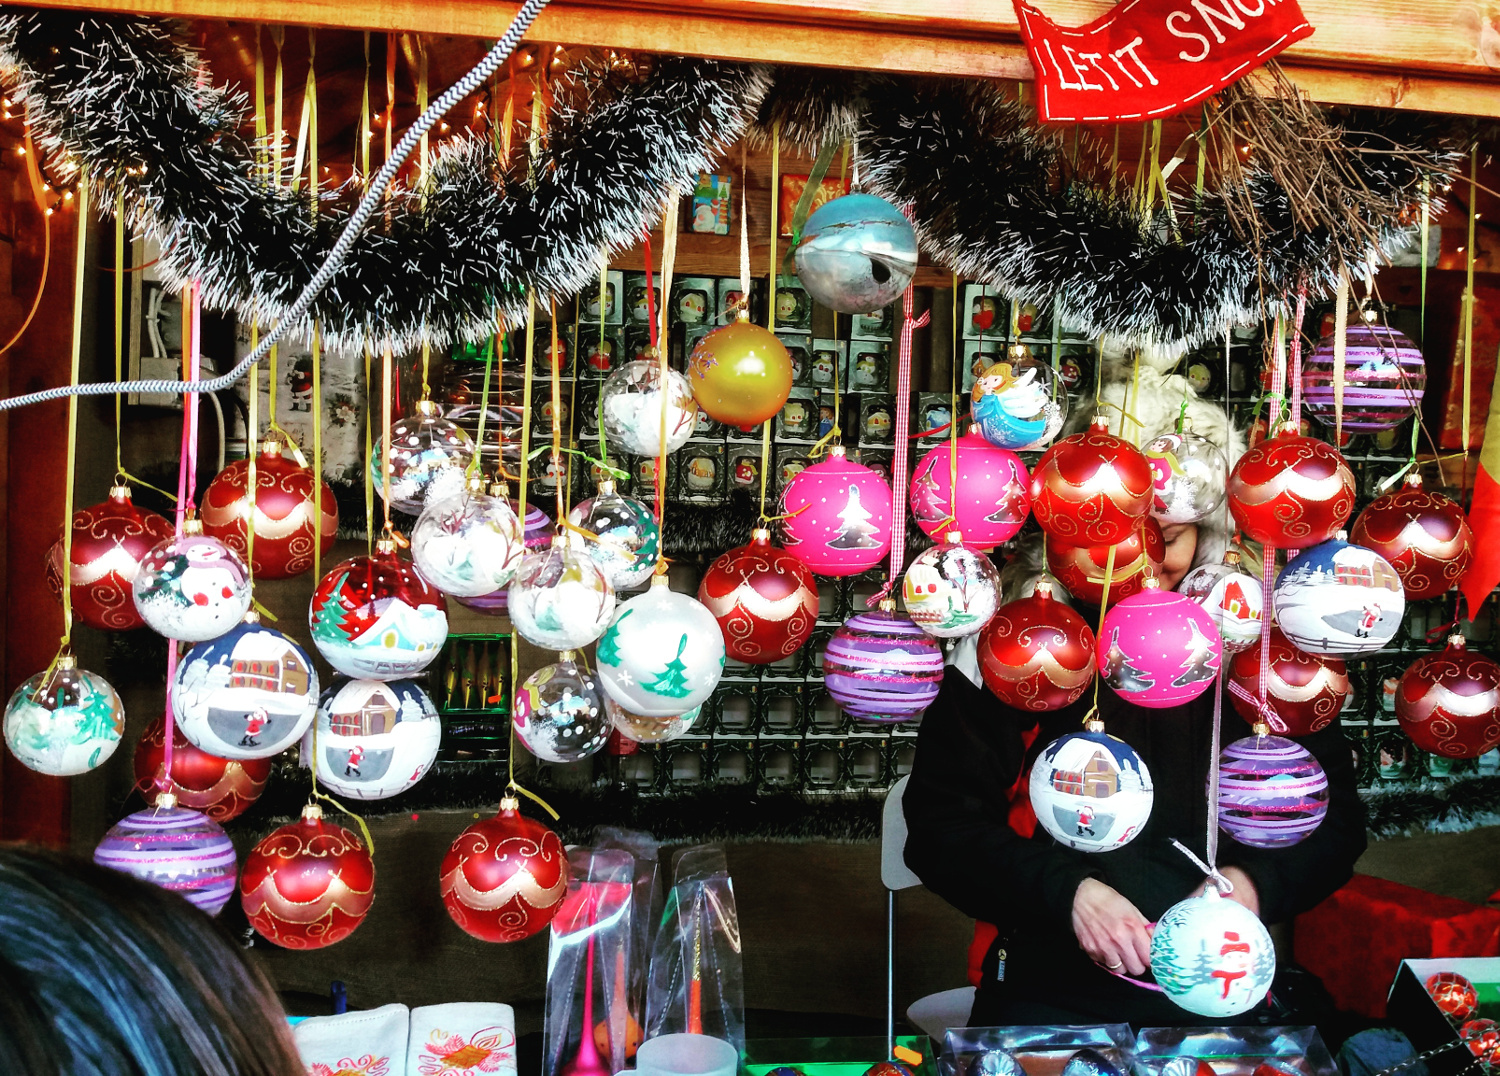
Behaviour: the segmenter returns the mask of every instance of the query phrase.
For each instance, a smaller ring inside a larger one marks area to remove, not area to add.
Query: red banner
[[[1077,29],[1059,27],[1022,0],[1014,0],[1023,35],[1036,71],[1040,116],[1047,122],[1105,122],[1153,120],[1177,113],[1228,85],[1314,31],[1295,0],[1124,0],[1097,20]]]

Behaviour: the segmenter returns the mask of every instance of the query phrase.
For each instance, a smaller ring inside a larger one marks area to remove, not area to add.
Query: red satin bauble
[[[255,931],[281,947],[301,950],[322,948],[345,939],[364,919],[374,899],[375,868],[371,854],[358,836],[349,830],[324,820],[321,808],[314,804],[304,807],[300,821],[276,829],[260,841],[245,860],[239,884],[242,908]]]
[[[256,457],[256,491],[254,509],[254,545],[253,570],[259,577],[279,579],[292,577],[312,568],[315,539],[325,555],[332,549],[338,525],[336,497],[326,482],[318,481],[320,512],[313,505],[314,472],[283,455],[281,441],[269,439],[263,442]],[[219,539],[244,558],[247,552],[246,520],[252,514],[248,496],[249,460],[237,460],[223,469],[207,487],[200,511],[205,533]]]
[[[567,893],[569,870],[566,853],[557,835],[545,825],[520,815],[518,799],[505,797],[496,817],[476,822],[458,835],[440,866],[440,891],[449,915],[458,926],[473,937],[490,942],[520,941],[546,928],[560,908]]]
[[[1377,497],[1357,516],[1351,531],[1350,542],[1379,552],[1395,569],[1402,582],[1407,601],[1439,597],[1459,582],[1474,556],[1472,534],[1461,505],[1442,494],[1424,491],[1419,474],[1414,470],[1407,474],[1403,488]]]
[[[1043,530],[1057,541],[1081,546],[1110,545],[1125,540],[1149,511],[1154,493],[1154,475],[1150,463],[1138,448],[1108,432],[1108,419],[1097,415],[1087,432],[1069,436],[1046,450],[1031,475],[1032,512]]]
[[[1444,651],[1423,656],[1411,665],[1402,676],[1396,689],[1395,712],[1401,727],[1419,748],[1437,755],[1460,759],[1476,758],[1500,744],[1500,665],[1487,657],[1467,650],[1463,636],[1453,635]]]
[[[180,806],[200,811],[216,822],[223,823],[238,816],[255,802],[266,786],[273,766],[273,759],[227,760],[200,750],[174,729],[174,739],[172,771],[165,791],[175,796]],[[136,789],[149,803],[153,802],[164,759],[165,721],[158,717],[146,727],[137,745],[133,759]]]
[[[1285,430],[1247,450],[1232,470],[1228,482],[1228,497],[1233,518],[1244,536],[1256,542],[1283,548],[1305,548],[1332,539],[1352,515],[1356,490],[1354,476],[1341,454],[1332,445]]]
[[[157,544],[174,536],[173,524],[156,513],[134,506],[128,486],[118,485],[111,488],[108,501],[75,512],[72,521],[70,580],[72,613],[76,619],[99,630],[122,631],[145,626],[133,601],[132,586],[142,558]],[[61,599],[62,542],[58,541],[51,549],[44,571],[50,588]]]
[[[1308,654],[1293,645],[1277,627],[1270,628],[1267,703],[1286,726],[1286,732],[1276,734],[1295,737],[1308,735],[1329,725],[1342,710],[1351,688],[1345,663],[1342,659]],[[1230,667],[1230,680],[1258,698],[1260,679],[1261,646],[1258,642],[1235,654]],[[1248,723],[1259,721],[1256,706],[1231,692],[1229,698],[1233,707]]]
[[[983,630],[978,641],[978,659],[984,684],[1003,702],[1018,709],[1036,712],[1060,709],[1075,701],[1093,680],[1095,665],[1095,635],[1081,615],[1053,597],[1051,584],[1041,580],[1033,595],[1004,604]]]
[[[706,572],[698,589],[698,600],[714,615],[724,636],[727,657],[750,664],[764,664],[790,656],[809,639],[816,622],[820,596],[813,573],[797,556],[771,545],[768,529],[756,528],[750,543],[720,555]]]
[[[1159,523],[1148,515],[1124,540],[1113,545],[1115,554],[1112,572],[1107,573],[1111,544],[1077,547],[1047,534],[1045,547],[1048,571],[1080,602],[1097,605],[1104,601],[1106,575],[1110,580],[1108,595],[1109,605],[1142,591],[1147,577],[1161,575],[1165,553],[1165,542]]]

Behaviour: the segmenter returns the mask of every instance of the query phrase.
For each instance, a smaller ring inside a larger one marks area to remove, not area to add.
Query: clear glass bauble
[[[993,363],[980,373],[971,391],[972,419],[983,437],[993,445],[1015,451],[1039,450],[1051,444],[1065,424],[1068,412],[1067,389],[1050,365],[1037,360],[1028,354]]]
[[[1190,432],[1162,434],[1141,447],[1153,470],[1154,492],[1150,512],[1160,522],[1166,524],[1186,524],[1200,521],[1223,505],[1227,485],[1228,465],[1224,452],[1210,440]]]
[[[655,571],[660,550],[660,533],[652,512],[638,500],[620,495],[611,480],[600,482],[596,496],[578,503],[568,514],[569,522],[598,536],[598,541],[587,541],[586,551],[605,573],[617,590],[628,589],[645,583]]]
[[[4,711],[3,728],[6,746],[26,768],[51,776],[73,776],[93,770],[112,756],[119,744],[124,729],[125,715],[122,703],[111,685],[98,675],[78,668],[72,656],[62,656],[53,669],[33,675],[14,691]]]
[[[976,633],[989,623],[1000,604],[1000,580],[998,572],[987,555],[965,548],[961,532],[950,531],[943,542],[925,550],[908,566],[902,585],[902,602],[908,616],[926,633],[938,638],[956,638]]]
[[[239,556],[225,543],[202,533],[201,523],[191,519],[183,525],[183,534],[156,545],[142,560],[133,584],[133,598],[138,613],[154,631],[170,639],[200,643],[217,637],[237,626],[251,606],[251,589],[247,568]]]
[[[557,662],[537,670],[524,680],[515,696],[513,724],[517,735],[533,755],[546,762],[567,763],[580,761],[597,753],[608,740],[610,725],[595,678],[574,661],[570,653],[563,653]]]
[[[1240,569],[1238,555],[1231,560],[1201,565],[1191,570],[1178,585],[1177,592],[1195,601],[1207,611],[1220,633],[1224,651],[1232,654],[1245,650],[1258,642],[1263,628],[1263,593],[1261,581]]]
[[[660,455],[662,447],[662,418],[665,410],[666,448],[669,453],[681,448],[692,435],[697,419],[697,408],[688,379],[676,370],[667,370],[667,390],[662,392],[660,364],[656,360],[638,359],[624,364],[605,381],[600,398],[605,433],[610,444],[634,455],[655,457]]]
[[[431,584],[448,594],[470,598],[489,594],[509,584],[525,551],[522,525],[499,484],[484,493],[475,482],[451,495],[429,499],[411,534],[411,556],[416,567]]]
[[[391,507],[412,515],[420,514],[429,492],[440,494],[452,491],[463,482],[463,471],[475,451],[472,439],[465,430],[442,415],[437,405],[428,400],[418,402],[416,414],[397,420],[390,428],[390,463],[386,464],[383,457],[384,439],[376,439],[371,456],[370,469],[376,493],[384,495],[385,471],[389,471]]]
[[[576,650],[601,637],[616,610],[614,589],[607,576],[583,548],[583,540],[574,531],[554,536],[551,546],[525,555],[507,592],[508,610],[515,629],[531,644],[551,650]]]
[[[606,693],[604,699],[606,713],[614,729],[626,738],[639,743],[663,743],[677,739],[687,734],[697,722],[701,714],[703,703],[679,715],[663,717],[650,717],[627,711]]]

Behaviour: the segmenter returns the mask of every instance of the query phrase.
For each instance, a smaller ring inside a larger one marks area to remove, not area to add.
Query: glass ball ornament
[[[610,444],[635,456],[659,457],[662,451],[663,412],[665,411],[666,451],[670,453],[680,449],[692,435],[698,414],[692,386],[684,374],[668,369],[665,393],[661,388],[661,365],[656,359],[636,359],[622,365],[605,380],[600,397],[604,429]]]
[[[982,679],[991,692],[1005,704],[1027,712],[1042,712],[1064,708],[1080,697],[1093,679],[1095,668],[1095,635],[1084,618],[1053,596],[1052,584],[1039,580],[1032,595],[1002,605],[981,634],[978,644],[978,658]]]
[[[1047,534],[1044,544],[1047,569],[1067,590],[1070,595],[1084,603],[1098,605],[1105,601],[1105,582],[1109,581],[1108,602],[1111,606],[1144,590],[1147,578],[1163,571],[1166,545],[1160,526],[1153,517],[1145,517],[1125,539],[1114,545],[1076,546]],[[1114,563],[1111,571],[1109,560],[1111,548],[1114,552]]]
[[[1014,452],[993,445],[973,430],[951,443],[939,444],[928,451],[918,464],[911,481],[909,499],[914,517],[924,533],[938,541],[953,530],[961,533],[970,549],[989,549],[1013,538],[1030,514],[1029,478],[1024,464]],[[954,456],[957,460],[957,486],[952,485]]]
[[[742,318],[708,333],[697,341],[687,361],[687,373],[695,402],[710,418],[730,426],[748,429],[774,418],[788,400],[794,376],[791,359],[784,345],[768,330]]]
[[[197,748],[174,726],[172,766],[170,774],[164,773],[166,728],[164,716],[149,723],[136,746],[133,762],[136,791],[150,803],[157,791],[164,791],[176,797],[179,806],[201,812],[220,825],[238,816],[251,806],[265,789],[273,767],[271,758],[232,760],[212,755]]]
[[[785,488],[782,500],[784,546],[818,575],[841,577],[861,573],[882,561],[890,551],[893,495],[888,481],[873,469],[850,461],[841,445],[831,448],[827,459],[800,471]]]
[[[294,950],[320,949],[344,940],[363,922],[373,902],[376,871],[371,853],[355,832],[324,819],[321,806],[308,803],[298,821],[276,829],[261,840],[246,858],[239,884],[240,903],[250,925],[264,938],[283,948]]]
[[[1141,449],[1153,470],[1154,486],[1151,513],[1158,521],[1168,524],[1195,523],[1207,517],[1223,504],[1229,467],[1224,452],[1210,440],[1190,432],[1163,434],[1152,439]]]
[[[385,484],[388,475],[390,507],[411,515],[420,515],[429,493],[451,493],[462,486],[465,468],[473,456],[474,444],[467,431],[443,416],[437,404],[430,400],[418,400],[415,414],[395,421],[389,430],[390,458],[388,464],[383,457],[385,439],[376,439],[371,455],[370,470],[376,493],[385,496]]]
[[[68,777],[91,771],[110,758],[118,747],[124,730],[125,712],[115,689],[101,676],[79,668],[72,654],[61,654],[51,669],[34,675],[21,684],[11,696],[4,711],[3,735],[10,752],[28,769],[51,776]]]
[[[1401,579],[1391,565],[1375,551],[1349,543],[1341,530],[1336,537],[1307,549],[1288,563],[1278,577],[1274,589],[1274,610],[1278,626],[1291,642],[1311,654],[1334,655],[1371,652],[1383,648],[1398,632],[1406,609]]]
[[[1414,469],[1406,474],[1403,487],[1379,496],[1358,515],[1351,530],[1351,542],[1373,550],[1387,560],[1400,577],[1407,600],[1434,599],[1456,586],[1474,558],[1473,537],[1462,507],[1444,494],[1423,490],[1420,474]]]
[[[1477,1012],[1478,1004],[1477,992],[1472,982],[1460,973],[1444,971],[1429,976],[1424,983],[1424,989],[1437,1007],[1453,1022],[1461,1023],[1469,1019]]]
[[[238,555],[223,542],[203,533],[201,521],[192,518],[183,523],[181,536],[162,541],[143,557],[131,588],[137,612],[154,631],[170,639],[198,643],[218,637],[239,623],[251,606],[251,588],[247,568]]]
[[[1270,988],[1275,970],[1275,951],[1269,934],[1258,918],[1240,903],[1220,896],[1212,886],[1203,895],[1191,897],[1172,906],[1159,918],[1152,935],[1150,966],[1153,976],[1167,997],[1183,1009],[1201,1016],[1220,1018],[1239,1015],[1259,1005]]]
[[[1135,750],[1123,741],[1104,732],[1103,722],[1091,719],[1084,731],[1067,734],[1047,744],[1033,765],[1029,777],[1029,798],[1038,822],[1059,844],[1084,852],[1103,852],[1124,846],[1138,835],[1149,819],[1155,795],[1150,772]]]
[[[429,499],[411,534],[411,554],[414,565],[430,584],[447,594],[477,597],[491,593],[508,585],[525,550],[521,524],[504,493],[504,487],[496,485],[487,493],[476,478],[454,493]]]
[[[322,578],[310,601],[309,618],[312,639],[321,654],[338,672],[355,679],[404,679],[420,673],[435,660],[448,635],[447,606],[442,593],[428,583],[411,563],[398,557],[395,540],[384,538],[376,541],[374,555],[354,557],[337,565]]]
[[[1395,699],[1395,714],[1404,732],[1424,751],[1447,758],[1472,759],[1500,746],[1500,665],[1486,656],[1468,650],[1463,635],[1454,634],[1443,651],[1425,655],[1413,663],[1399,679]]]
[[[989,365],[977,379],[971,391],[971,415],[977,429],[987,442],[997,447],[1014,451],[1035,451],[1049,446],[1064,426],[1068,412],[1068,390],[1051,366],[1026,355],[1020,355]]]
[[[1489,1070],[1500,1068],[1500,1024],[1486,1018],[1468,1020],[1462,1023],[1459,1029],[1459,1036],[1473,1056]]]
[[[1222,661],[1222,645],[1217,630],[1207,612],[1186,596],[1161,589],[1154,578],[1148,578],[1142,591],[1120,601],[1105,616],[1097,644],[1100,673],[1103,681],[1128,701],[1151,709],[1183,705],[1200,695],[1216,681]]]
[[[1228,744],[1219,756],[1219,792],[1217,815],[1220,828],[1239,843],[1256,848],[1277,849],[1297,844],[1312,834],[1326,816],[1330,795],[1328,780],[1322,766],[1305,748],[1289,739],[1272,735],[1266,724],[1254,724],[1252,735]]]
[[[332,549],[339,523],[337,503],[331,487],[308,468],[285,456],[281,440],[270,438],[261,443],[255,459],[255,486],[253,506],[249,494],[250,462],[247,458],[231,462],[212,480],[204,494],[200,514],[205,534],[220,540],[243,559],[249,556],[248,529],[253,518],[254,544],[252,568],[258,577],[269,579],[291,578],[313,567],[315,545],[324,556]]]
[[[311,724],[317,708],[319,682],[311,657],[295,642],[279,630],[260,624],[258,615],[251,612],[238,627],[216,639],[193,646],[179,661],[174,678],[171,702],[177,729],[195,746],[213,756],[229,759],[259,759],[274,756],[298,741]]]
[[[219,824],[198,811],[179,806],[171,794],[158,793],[152,806],[127,816],[110,828],[97,846],[92,857],[97,865],[132,875],[182,896],[205,914],[217,915],[234,892],[237,862],[234,846]]]
[[[579,502],[569,513],[568,520],[572,525],[597,534],[597,541],[588,540],[584,548],[604,572],[616,590],[628,589],[644,584],[655,571],[660,553],[660,532],[653,514],[641,501],[618,494],[613,480],[600,481],[595,497]]]
[[[316,778],[338,796],[362,800],[384,799],[412,789],[429,771],[436,757],[443,727],[435,706],[421,684],[413,680],[344,680],[331,685],[320,698],[314,725],[303,738],[303,756],[316,766]]]
[[[529,552],[550,547],[555,530],[552,519],[533,503],[528,502],[522,527],[524,551]],[[508,584],[479,596],[450,595],[461,605],[486,615],[499,616],[508,614]],[[497,483],[491,487],[491,495],[509,497]]]
[[[581,537],[572,531],[556,534],[547,548],[526,554],[509,589],[508,608],[514,627],[526,641],[545,649],[564,650],[578,649],[599,638],[609,625],[617,604],[613,587],[599,565],[586,553]]]
[[[1280,548],[1305,548],[1330,539],[1345,525],[1353,511],[1356,488],[1353,473],[1337,449],[1321,441],[1297,434],[1295,426],[1286,426],[1277,434],[1250,447],[1231,470],[1227,486],[1231,515],[1246,539]]]
[[[517,735],[528,750],[537,758],[552,763],[577,762],[596,754],[607,742],[610,726],[594,676],[576,663],[572,651],[563,651],[556,662],[536,670],[524,680],[514,698],[513,724]]]
[[[1343,394],[1343,429],[1357,433],[1394,429],[1418,410],[1427,379],[1422,353],[1406,335],[1387,326],[1360,321],[1348,326],[1345,335]],[[1325,336],[1305,359],[1302,369],[1302,397],[1307,410],[1331,429],[1336,423],[1335,374],[1335,336]]]
[[[450,917],[458,927],[479,940],[500,943],[520,941],[545,929],[560,909],[568,893],[569,867],[566,851],[556,834],[540,822],[521,816],[517,798],[506,795],[495,818],[480,820],[459,834],[444,857],[439,872],[441,897]]]
[[[702,704],[678,715],[663,717],[648,717],[627,711],[606,694],[604,698],[605,711],[612,726],[625,738],[638,743],[660,743],[672,741],[688,733],[698,721],[702,710]]]
[[[174,537],[173,524],[159,514],[133,505],[130,488],[120,483],[111,488],[106,502],[76,511],[71,522],[71,550],[67,573],[73,617],[100,631],[126,631],[146,626],[134,603],[132,587],[142,560],[157,545]],[[60,599],[62,580],[62,541],[54,545],[46,567],[49,584]]]
[[[817,302],[836,311],[852,314],[871,313],[889,305],[903,293],[914,276],[918,261],[918,246],[914,231],[906,217],[892,204],[872,194],[851,193],[825,203],[809,216],[792,254],[800,283]]]
[[[729,658],[749,664],[765,664],[792,656],[810,637],[816,624],[820,595],[814,574],[797,556],[771,545],[769,529],[755,527],[749,544],[725,552],[714,561],[700,583],[697,598],[716,619]]]
[[[1351,690],[1346,664],[1340,658],[1312,655],[1298,648],[1277,627],[1272,626],[1267,644],[1269,672],[1266,703],[1288,736],[1298,737],[1312,734],[1326,727],[1341,713]],[[1260,687],[1261,653],[1258,645],[1241,650],[1231,659],[1229,680],[1258,701]],[[1263,719],[1255,704],[1230,691],[1227,699],[1244,720],[1253,724]]]
[[[1032,510],[1042,530],[1060,542],[1081,546],[1112,545],[1126,540],[1149,510],[1154,496],[1154,473],[1147,458],[1132,443],[1110,434],[1108,417],[1096,415],[1089,430],[1063,439],[1050,447],[1038,462],[1031,477]]]
[[[999,573],[987,555],[966,548],[963,533],[951,529],[941,544],[930,547],[915,558],[905,572],[901,590],[903,606],[908,616],[926,633],[937,638],[956,638],[973,634],[984,628],[995,614],[1001,597]]]
[[[885,598],[877,611],[858,613],[846,620],[830,637],[823,654],[824,683],[829,695],[846,714],[859,720],[879,724],[894,724],[920,717],[937,696],[945,669],[940,645],[908,617],[895,611],[895,602]]]
[[[713,613],[696,599],[670,590],[665,574],[656,575],[647,591],[621,604],[594,652],[603,691],[629,712],[647,717],[673,717],[702,704],[720,681],[726,654],[724,639]]]
[[[1177,587],[1177,592],[1193,600],[1207,611],[1219,632],[1225,653],[1234,654],[1250,647],[1259,640],[1264,624],[1264,595],[1261,581],[1240,569],[1240,556],[1235,550],[1226,552],[1224,562],[1199,565],[1187,573]]]

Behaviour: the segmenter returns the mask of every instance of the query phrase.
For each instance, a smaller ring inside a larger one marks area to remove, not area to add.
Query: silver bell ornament
[[[697,421],[697,408],[689,381],[682,373],[668,369],[665,392],[661,386],[661,368],[659,362],[649,359],[637,359],[625,364],[609,376],[601,390],[600,401],[603,426],[610,443],[634,455],[656,457],[662,452],[663,414],[665,410],[666,452],[679,450],[692,435]]]
[[[429,498],[411,534],[411,556],[416,567],[429,582],[449,595],[473,598],[491,593],[509,584],[525,552],[521,523],[505,495],[504,486],[496,484],[486,493],[478,477],[470,479],[464,488],[447,495]]]
[[[462,485],[465,468],[474,451],[473,441],[467,431],[443,416],[437,404],[426,398],[416,404],[416,413],[393,423],[390,430],[390,462],[383,459],[384,439],[376,441],[371,456],[370,469],[376,492],[384,495],[386,473],[389,472],[391,507],[412,515],[419,515],[430,492],[439,495],[452,492]]]
[[[594,677],[576,663],[572,650],[558,654],[558,661],[535,671],[524,680],[516,694],[513,721],[516,733],[528,750],[540,760],[555,763],[572,763],[590,757],[604,746],[608,738],[610,726]]]
[[[855,193],[831,200],[809,216],[793,254],[799,280],[816,301],[837,311],[852,314],[870,313],[890,305],[904,292],[914,276],[919,257],[915,233],[906,217],[892,204],[871,194]]]
[[[1198,522],[1222,506],[1227,489],[1228,465],[1224,452],[1210,440],[1190,432],[1161,434],[1141,448],[1152,467],[1154,486],[1151,514],[1162,524],[1182,524]]]
[[[645,583],[656,569],[660,548],[660,533],[653,514],[641,501],[618,494],[613,480],[600,480],[596,496],[576,504],[567,517],[570,523],[597,536],[597,540],[588,540],[586,552],[601,568],[617,590],[628,589]]]
[[[615,611],[615,591],[606,575],[584,550],[582,538],[574,530],[555,535],[550,546],[525,555],[508,590],[508,611],[517,632],[532,645],[555,650],[575,650],[599,638],[609,624]]]

